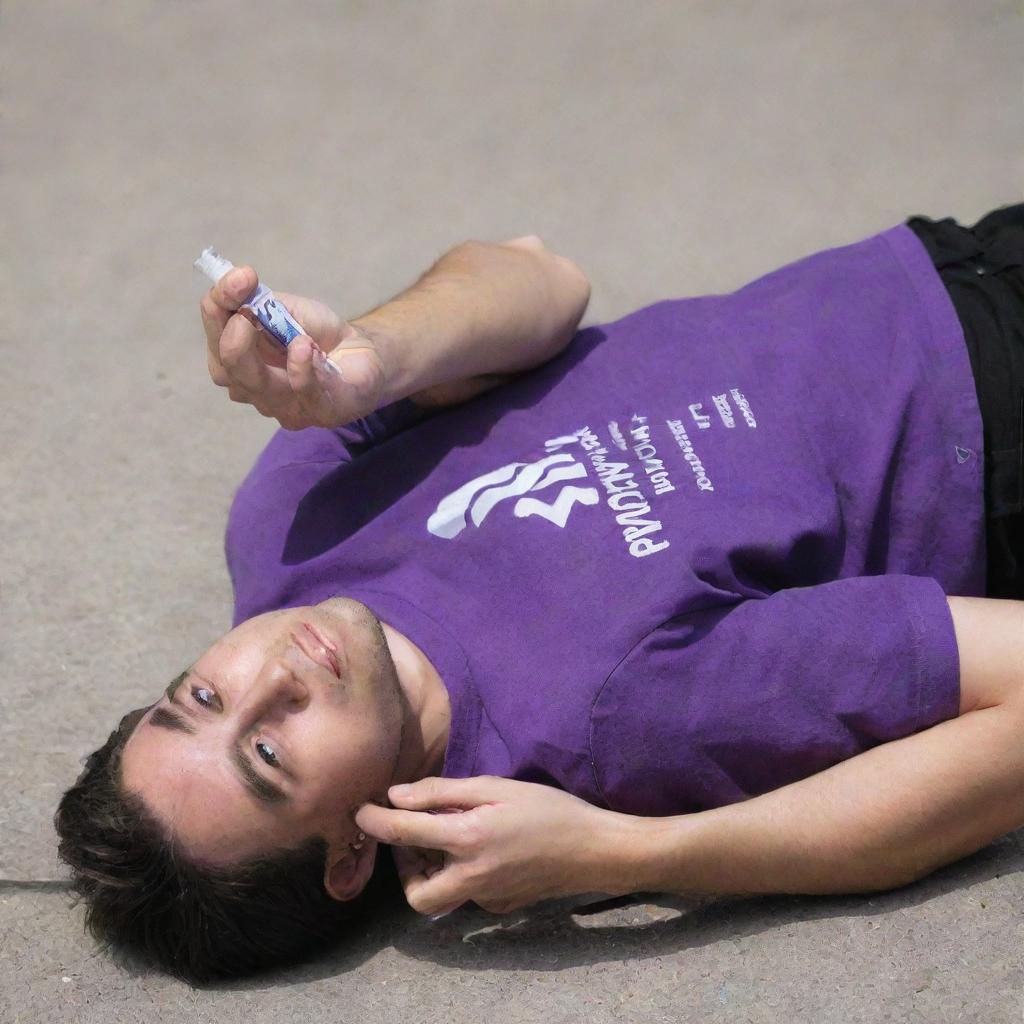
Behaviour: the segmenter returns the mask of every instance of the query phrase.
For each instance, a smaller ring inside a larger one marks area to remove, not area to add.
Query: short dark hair
[[[125,792],[120,779],[121,754],[129,737],[148,707],[125,714],[104,745],[88,757],[83,772],[61,799],[53,820],[60,839],[58,855],[72,869],[72,889],[87,905],[86,924],[93,937],[109,949],[125,952],[193,984],[240,976],[308,959],[352,932],[374,907],[395,897],[396,879],[390,856],[381,856],[372,880],[356,900],[337,902],[325,890],[323,879],[328,844],[315,835],[296,848],[276,851],[230,867],[206,867],[189,858],[136,794]]]

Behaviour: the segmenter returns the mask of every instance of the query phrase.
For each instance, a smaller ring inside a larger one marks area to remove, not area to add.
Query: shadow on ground
[[[389,946],[412,959],[465,970],[530,971],[547,972],[613,961],[646,960],[718,943],[723,940],[766,934],[806,921],[887,915],[990,880],[1020,873],[1024,868],[1024,833],[1023,829],[909,886],[886,892],[838,896],[772,896],[687,897],[649,893],[614,900],[594,896],[548,902],[508,915],[492,915],[470,905],[434,923],[396,903],[357,941],[344,944],[312,963],[235,982],[204,986],[211,989],[252,991],[312,982],[348,973]]]

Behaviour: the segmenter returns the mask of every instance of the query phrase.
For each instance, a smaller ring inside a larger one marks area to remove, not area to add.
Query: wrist
[[[383,323],[375,321],[372,314],[348,322],[364,343],[368,342],[375,352],[382,371],[382,384],[376,408],[382,408],[408,395],[412,389],[403,386],[404,382],[403,372],[400,365],[401,347],[399,342]]]
[[[585,872],[586,891],[606,893],[615,896],[644,891],[665,890],[664,851],[673,847],[678,850],[688,831],[687,816],[659,818],[642,817],[600,809],[595,841],[592,845]]]

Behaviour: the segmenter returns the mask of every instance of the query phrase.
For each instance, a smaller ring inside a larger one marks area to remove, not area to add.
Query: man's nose
[[[254,682],[247,695],[249,708],[257,714],[265,714],[269,710],[275,708],[298,710],[308,702],[309,690],[296,675],[287,657],[274,657],[266,663]]]

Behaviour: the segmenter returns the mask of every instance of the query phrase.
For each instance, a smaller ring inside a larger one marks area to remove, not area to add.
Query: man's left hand
[[[360,806],[355,819],[359,828],[383,843],[390,844],[408,903],[417,912],[437,917],[471,900],[492,913],[505,913],[544,899],[602,890],[609,835],[615,819],[625,817],[601,809],[563,791],[548,786],[487,776],[462,779],[430,778],[388,790],[392,809],[368,803]],[[442,851],[443,861],[431,851]]]

